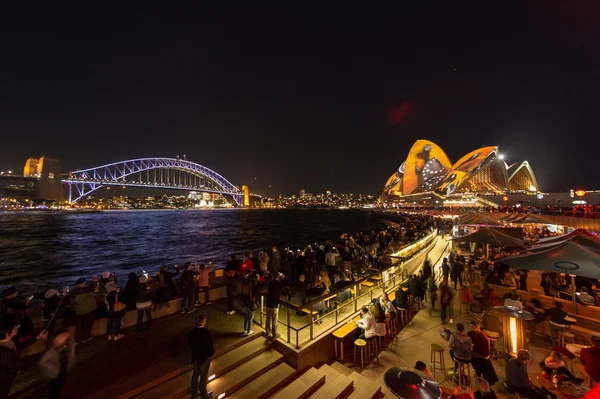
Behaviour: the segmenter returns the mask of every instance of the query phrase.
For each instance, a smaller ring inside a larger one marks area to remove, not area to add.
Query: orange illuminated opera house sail
[[[453,165],[443,150],[433,142],[420,139],[415,142],[411,148],[406,159],[395,173],[386,181],[383,192],[386,196],[395,197],[425,193],[435,193],[440,196],[463,193],[491,193],[502,194],[508,191],[538,191],[536,180],[530,165],[525,161],[508,166],[499,155],[497,146],[484,146],[468,153],[462,157]]]
[[[443,179],[447,171],[452,165],[448,157],[445,153],[439,146],[432,142],[427,140],[417,140],[413,145],[406,159],[404,173],[402,180],[401,190],[404,195],[413,193],[415,190],[424,191],[429,191],[435,188]]]

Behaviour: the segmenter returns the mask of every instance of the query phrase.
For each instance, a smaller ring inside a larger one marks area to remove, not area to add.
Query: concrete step
[[[305,373],[301,375],[288,385],[269,398],[274,399],[305,399],[309,397],[325,383],[325,372],[322,370],[318,370],[314,368],[310,368]]]
[[[283,354],[271,349],[258,355],[242,364],[220,377],[215,379],[208,383],[207,390],[213,392],[213,397],[217,398],[224,394],[224,396],[228,396],[248,383],[252,382],[255,378],[268,371],[279,364],[283,362]]]
[[[281,363],[251,381],[241,388],[231,394],[226,396],[227,399],[265,399],[275,392],[281,387],[291,382],[295,375],[295,370],[285,363]],[[213,398],[217,399],[218,397],[213,394]]]
[[[209,372],[209,384],[239,367],[248,363],[257,357],[263,354],[269,349],[268,342],[264,337],[258,337],[212,360]],[[189,370],[154,387],[135,397],[136,399],[167,398],[178,398],[190,392],[190,384],[193,370]],[[279,358],[283,357],[275,351],[270,351],[274,353],[266,359]],[[262,361],[258,360],[259,364]]]
[[[370,380],[363,376],[353,371],[348,377],[353,381],[353,385],[354,389],[347,399],[374,399],[378,398],[381,393],[381,386],[375,384]]]
[[[329,366],[340,373],[346,376],[350,376],[353,371],[353,370],[338,361],[333,361]]]
[[[324,364],[318,369],[324,372],[326,377],[324,385],[319,388],[316,392],[309,396],[309,399],[320,399],[324,398],[333,399],[345,399],[353,392],[353,382],[349,377],[345,376],[328,365]]]

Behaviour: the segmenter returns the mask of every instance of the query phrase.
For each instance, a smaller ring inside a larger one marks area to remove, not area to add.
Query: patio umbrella
[[[499,221],[504,222],[508,222],[512,220],[516,220],[522,218],[523,218],[524,215],[520,214],[510,214],[506,216],[499,219]]]
[[[595,238],[591,238],[584,242],[577,242],[573,239],[565,241],[547,250],[538,252],[524,254],[510,257],[500,260],[501,263],[511,266],[515,269],[534,270],[539,270],[551,272],[563,273],[571,275],[573,309],[576,310],[576,297],[575,276],[581,276],[596,279],[600,278],[600,241]]]
[[[479,213],[469,212],[459,219],[459,225],[489,225],[498,226],[500,223],[495,219],[491,217],[484,214]]]
[[[489,227],[483,227],[472,233],[458,237],[453,238],[452,240],[460,242],[472,242],[481,244],[492,245],[507,248],[523,248],[527,245],[527,241],[519,239],[504,233],[500,229]]]

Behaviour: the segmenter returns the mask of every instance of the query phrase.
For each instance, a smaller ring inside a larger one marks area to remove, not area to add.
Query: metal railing
[[[311,341],[325,334],[333,327],[345,322],[365,304],[367,297],[369,302],[387,290],[398,288],[408,277],[405,267],[406,262],[428,249],[435,240],[438,232],[433,232],[416,242],[400,249],[395,253],[401,253],[401,256],[388,255],[389,261],[380,269],[367,269],[352,285],[331,291],[314,300],[302,305],[296,305],[284,299],[280,299],[280,311],[283,306],[285,313],[284,322],[278,317],[278,325],[286,328],[286,341],[290,344],[294,343],[298,350],[303,343]],[[320,331],[316,331],[313,316],[313,307],[323,302],[325,298],[336,296],[349,289],[353,290],[352,299],[344,301],[331,309],[319,314],[316,320],[321,320],[333,315],[334,323],[330,326]],[[310,321],[299,327],[292,326],[292,313],[305,312],[309,317]],[[265,328],[266,311],[264,301],[264,296],[260,296],[260,304],[259,321],[261,326]],[[301,340],[300,333],[309,328],[308,338]],[[370,283],[370,279],[378,275],[380,276],[379,283]],[[361,293],[361,285],[371,285],[366,292]],[[343,316],[339,315],[349,308],[354,310]],[[382,291],[377,295],[373,294],[378,290]],[[295,334],[295,340],[293,340],[292,334]]]

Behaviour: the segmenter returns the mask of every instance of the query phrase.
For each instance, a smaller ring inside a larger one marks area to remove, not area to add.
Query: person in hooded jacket
[[[463,362],[470,362],[472,357],[472,352],[473,344],[471,338],[464,330],[464,325],[461,323],[457,323],[456,326],[457,332],[451,334],[450,338],[448,342],[450,355],[453,359]]]
[[[136,300],[138,280],[138,276],[133,272],[128,275],[128,279],[124,290],[121,298],[122,302],[126,304],[126,309],[131,310],[136,308]]]
[[[136,331],[138,335],[142,334],[143,326],[142,328],[144,315],[145,313],[146,317],[146,329],[150,331],[151,323],[152,297],[151,285],[150,286],[147,278],[143,275],[138,278],[139,283],[137,287],[136,294],[136,307],[138,315],[137,322],[137,326]]]
[[[175,272],[169,272],[166,265],[161,265],[160,271],[158,275],[159,291],[159,296],[162,303],[165,303],[168,308],[170,306],[169,301],[171,296],[177,292],[177,290],[173,281],[173,277],[177,276],[179,273],[179,267],[177,264],[175,267]]]
[[[116,341],[122,339],[124,334],[120,334],[120,329],[121,319],[124,314],[124,310],[116,311],[115,305],[119,303],[118,298],[119,289],[115,282],[109,282],[106,286],[106,292],[105,300],[107,308],[107,328],[108,340],[112,340]]]

